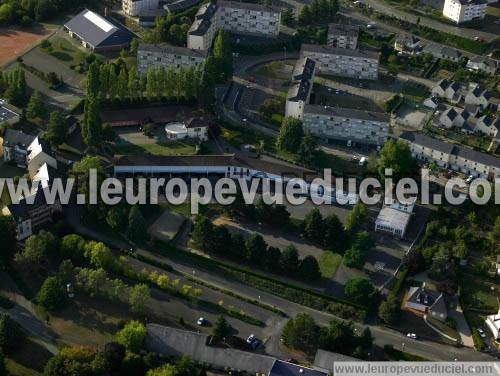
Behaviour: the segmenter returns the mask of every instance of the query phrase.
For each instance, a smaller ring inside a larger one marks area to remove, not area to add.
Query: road
[[[419,24],[439,31],[471,39],[479,37],[489,41],[497,37],[498,35],[480,30],[454,26],[426,17],[422,17],[417,14],[412,14],[399,9],[392,5],[386,3],[382,0],[363,0],[363,2],[370,6],[375,10],[381,13],[415,24],[417,24],[417,19],[420,19]]]

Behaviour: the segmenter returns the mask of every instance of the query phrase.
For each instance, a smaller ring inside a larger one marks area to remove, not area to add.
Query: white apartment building
[[[276,7],[250,3],[244,3],[229,1],[218,1],[216,5],[211,3],[204,4],[197,13],[195,19],[188,32],[188,38],[187,47],[193,49],[208,50],[210,47],[218,29],[221,28],[230,32],[238,34],[248,34],[269,37],[276,37],[279,35],[281,15],[280,8]]]
[[[383,146],[387,139],[389,134],[390,122],[390,116],[385,113],[374,112],[361,110],[314,105],[305,105],[303,116],[303,125],[304,129],[321,138],[330,141],[345,141],[349,146],[353,143],[367,144]]]
[[[400,138],[408,143],[412,154],[415,158],[424,161],[436,163],[440,167],[447,168],[469,175],[493,179],[500,176],[500,159],[492,155],[475,151],[464,147],[437,140],[422,134],[414,132],[405,132],[400,135]]]
[[[249,34],[273,37],[277,37],[279,35],[281,15],[281,11],[279,7],[261,5],[252,3],[245,3],[230,1],[224,1],[222,0],[217,3],[218,7],[217,18],[218,26],[223,29],[238,34]]]
[[[468,22],[477,19],[484,19],[485,15],[485,11],[488,3],[486,0],[445,0],[443,11],[443,16],[457,23]]]
[[[202,50],[209,50],[215,37],[217,30],[217,6],[212,3],[207,3],[202,5],[196,14],[195,19],[188,32],[187,41],[187,47],[191,49]]]
[[[143,12],[147,10],[157,9],[159,6],[159,0],[122,0],[122,9],[124,13],[130,16],[139,16]]]
[[[207,51],[201,50],[195,50],[183,47],[177,47],[164,44],[139,44],[137,52],[137,66],[139,74],[146,74],[149,68],[157,69],[162,68],[166,69],[171,68],[177,69],[181,67],[185,68],[198,65],[204,63],[207,55]]]
[[[316,61],[316,68],[319,73],[328,74],[359,79],[369,79],[374,80],[378,78],[378,72],[380,53],[372,51],[362,50],[354,50],[321,45],[303,44],[301,50],[301,57],[307,57]]]
[[[333,47],[342,48],[353,49],[353,50],[357,48],[358,37],[359,33],[359,27],[353,25],[335,24],[331,23],[333,24],[329,24],[327,38],[327,44]]]
[[[292,84],[288,92],[288,94],[285,109],[285,116],[293,117],[298,119],[302,119],[305,105],[309,103],[310,95],[313,87],[316,63],[311,59],[307,58],[303,58],[298,60],[294,68],[292,76]]]

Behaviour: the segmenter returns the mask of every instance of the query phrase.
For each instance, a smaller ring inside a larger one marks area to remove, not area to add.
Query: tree
[[[300,143],[298,151],[298,156],[300,161],[306,165],[310,165],[314,164],[315,159],[316,151],[318,145],[314,136],[310,132],[306,132]]]
[[[269,247],[266,253],[265,261],[264,265],[266,269],[275,273],[279,273],[282,272],[281,266],[281,259],[282,255],[280,249],[276,247]]]
[[[278,137],[276,143],[277,148],[284,151],[293,152],[297,152],[299,148],[303,136],[303,132],[302,125],[301,121],[292,117],[285,117],[283,120]]]
[[[104,345],[103,355],[108,364],[111,371],[117,371],[120,367],[124,358],[125,358],[126,352],[125,346],[117,342],[109,342]]]
[[[128,218],[128,230],[127,232],[130,239],[136,242],[142,241],[148,238],[146,219],[145,220],[140,210],[139,206],[135,205],[130,210]]]
[[[351,354],[356,346],[358,341],[354,334],[354,330],[352,323],[333,319],[328,327],[321,330],[319,341],[321,348],[330,351],[339,352],[345,354]]]
[[[27,116],[31,119],[39,118],[43,118],[47,115],[47,110],[44,103],[40,92],[36,90],[30,98],[27,108]]]
[[[286,275],[290,276],[294,276],[297,272],[299,264],[298,251],[295,246],[290,245],[282,252],[281,259],[281,269]]]
[[[493,253],[498,254],[498,253],[500,249],[500,216],[497,216],[495,220],[494,226],[489,236],[491,247]]]
[[[177,371],[175,366],[170,364],[166,364],[158,368],[152,369],[151,369],[147,372],[146,376],[177,376]],[[176,26],[178,25],[173,25]]]
[[[60,112],[58,111],[51,112],[48,128],[46,135],[47,140],[54,146],[58,146],[64,142],[66,138],[66,128],[64,120]]]
[[[227,81],[232,75],[233,71],[233,65],[231,45],[231,41],[228,33],[222,29],[220,29],[214,42],[213,53],[214,56],[220,69],[220,77],[217,81],[223,82]]]
[[[121,344],[127,348],[127,350],[137,353],[141,350],[142,345],[147,333],[146,327],[141,322],[137,321],[131,321],[125,325],[124,328],[117,333],[116,338],[118,343]]]
[[[407,267],[410,274],[410,275],[414,275],[424,270],[425,268],[425,260],[420,250],[417,250],[413,249],[409,252],[405,254],[403,258],[403,264]]]
[[[429,274],[435,278],[441,280],[451,276],[453,269],[453,264],[451,258],[451,254],[449,249],[445,247],[440,247],[439,249],[432,258],[432,262],[429,270]]]
[[[375,290],[373,285],[368,279],[362,278],[353,278],[347,282],[344,288],[344,292],[349,298],[358,303],[367,304],[373,294]]]
[[[212,336],[214,341],[216,342],[220,342],[226,337],[229,335],[231,327],[223,315],[219,315],[214,325],[212,332]]]
[[[102,140],[102,122],[100,117],[99,100],[95,97],[88,97],[85,102],[84,111],[84,116],[81,130],[84,141],[87,146],[92,147],[98,147]]]
[[[124,205],[116,205],[109,209],[106,215],[106,222],[112,229],[116,231],[123,232],[127,228],[128,220],[128,207]]]
[[[60,280],[63,283],[67,282],[71,282],[74,278],[74,266],[70,259],[66,259],[68,260],[64,260],[60,263],[58,271],[57,276]]]
[[[367,218],[368,212],[366,205],[360,201],[354,205],[352,210],[349,214],[346,220],[345,229],[347,232],[352,233],[356,232],[363,224]]]
[[[295,20],[292,8],[287,8],[287,9],[283,11],[281,18],[281,23],[286,26],[293,26]]]
[[[347,250],[344,256],[343,261],[344,265],[348,267],[360,269],[360,270],[363,269],[366,257],[366,253],[364,251],[357,247],[352,247],[348,250]]]
[[[8,375],[5,362],[5,357],[3,353],[0,348],[0,375]]]
[[[54,250],[58,248],[57,246],[55,237],[50,233],[42,229],[38,234],[31,236],[26,240],[24,250],[20,253],[16,254],[15,260],[19,262],[29,266],[38,266],[45,262],[48,250]]]
[[[113,266],[114,262],[114,257],[111,251],[104,243],[100,242],[89,242],[86,247],[89,250],[86,250],[86,255],[92,265],[98,268],[108,269]]]
[[[381,179],[385,179],[385,169],[392,169],[392,177],[395,182],[407,177],[413,177],[416,171],[416,163],[406,142],[401,140],[393,141],[395,140],[388,140],[380,152],[380,156],[378,162],[378,171]]]
[[[312,282],[318,280],[321,276],[321,274],[317,260],[313,256],[309,255],[302,259],[298,267],[298,277],[303,280],[307,282]]]
[[[390,294],[387,299],[382,302],[379,307],[378,316],[382,320],[387,324],[392,324],[396,323],[399,318],[400,312],[400,308],[398,300],[395,296]]]
[[[300,313],[295,316],[295,318],[291,318],[286,324],[281,335],[283,342],[286,346],[308,352],[315,350],[318,343],[318,335],[319,329],[314,320],[311,316],[305,313]]]
[[[6,355],[14,353],[21,348],[24,342],[25,338],[25,334],[19,324],[15,321],[7,314],[0,314],[0,350]]]
[[[48,277],[44,282],[41,287],[39,294],[38,300],[40,305],[49,311],[58,309],[62,307],[65,301],[66,295],[65,291],[64,286],[60,280],[56,277]]]
[[[137,315],[143,315],[144,313],[145,307],[150,298],[150,291],[149,287],[145,284],[137,284],[131,288],[129,299],[129,305],[132,312]]]
[[[318,208],[314,208],[307,213],[303,221],[303,230],[302,234],[305,238],[317,243],[322,241],[325,231],[323,219],[322,215]]]
[[[267,245],[263,238],[260,234],[254,233],[246,240],[246,257],[249,262],[255,265],[261,265],[264,260],[267,248]]]
[[[323,245],[327,248],[336,251],[344,251],[348,242],[348,237],[340,220],[335,214],[331,214],[323,220],[324,233],[323,238]]]
[[[87,81],[86,85],[87,93],[87,97],[90,101],[90,98],[95,99],[99,93],[100,85],[99,79],[100,75],[99,68],[99,63],[96,61],[90,64],[89,69],[87,76]]]
[[[0,253],[0,263],[6,264],[12,255],[15,248],[17,239],[16,236],[16,224],[12,216],[7,216],[0,214],[0,239],[2,239],[3,250]]]
[[[59,249],[62,256],[71,258],[74,262],[83,261],[85,241],[80,235],[74,234],[65,235],[61,240]]]

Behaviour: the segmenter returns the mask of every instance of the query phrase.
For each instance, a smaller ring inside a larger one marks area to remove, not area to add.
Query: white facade
[[[483,0],[445,0],[443,11],[443,16],[457,23],[468,22],[477,19],[484,19],[485,15],[485,11],[487,6],[487,1]]]
[[[409,222],[410,222],[411,214],[408,212],[403,211],[387,206],[388,207],[383,207],[379,213],[375,222],[375,232],[385,232],[397,237],[403,238],[406,232]]]
[[[279,35],[281,15],[280,9],[276,7],[262,5],[250,3],[244,3],[220,0],[217,4],[207,3],[200,8],[188,33],[188,39],[187,44],[188,48],[200,50],[208,50],[211,46],[217,32],[221,28],[230,32],[243,35],[247,34],[268,37],[276,37]]]
[[[303,125],[304,129],[323,139],[330,140],[335,140],[365,144],[370,144],[379,146],[383,146],[388,138],[390,125],[390,118],[388,114],[341,108],[313,105],[306,105],[304,110],[303,119]]]
[[[494,118],[488,115],[484,115],[478,119],[476,123],[475,131],[477,131],[496,139],[499,138],[500,120],[499,118]]]
[[[330,24],[328,29],[327,40],[327,44],[333,47],[342,48],[353,49],[353,50],[357,48],[358,37],[359,33],[359,27],[351,25],[335,24]]]
[[[285,106],[285,116],[289,117],[293,117],[298,119],[302,119],[305,105],[309,103],[311,91],[313,87],[316,65],[314,61],[308,58],[304,58],[298,60],[294,68],[292,76],[292,84],[288,92],[287,100]]]
[[[206,58],[206,52],[182,47],[175,47],[162,44],[155,45],[151,44],[140,44],[137,53],[137,66],[139,74],[146,74],[149,68],[158,69],[162,68],[166,69],[171,68],[177,69],[180,68],[187,68],[201,64],[203,64]]]
[[[130,16],[139,16],[143,12],[147,10],[151,10],[159,8],[159,0],[122,0],[122,9],[124,13]]]
[[[488,315],[485,321],[486,326],[488,327],[491,333],[495,340],[496,340],[500,339],[500,308],[498,314]]]
[[[208,126],[201,126],[187,127],[185,123],[175,122],[174,123],[170,123],[165,126],[165,130],[167,138],[171,140],[180,140],[189,138],[192,139],[197,139],[201,141],[206,141],[208,138]]]
[[[57,169],[57,163],[56,159],[45,150],[43,145],[37,136],[28,149],[27,162],[29,175],[32,179],[36,175],[41,167],[46,164],[52,168]]]
[[[380,55],[378,52],[355,50],[319,45],[303,44],[301,51],[301,57],[307,57],[316,61],[317,69],[319,73],[348,77],[359,79],[365,79],[376,80],[378,77],[379,59]]]

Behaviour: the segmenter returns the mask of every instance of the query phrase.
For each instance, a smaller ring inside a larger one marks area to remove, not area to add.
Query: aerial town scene
[[[500,3],[496,0],[0,0],[0,376],[189,376],[500,375]]]

